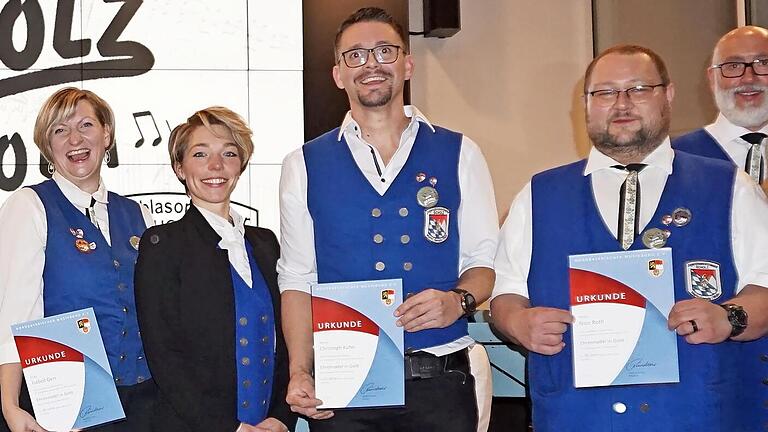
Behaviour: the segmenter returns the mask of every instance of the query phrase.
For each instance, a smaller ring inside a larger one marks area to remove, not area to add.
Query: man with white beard
[[[714,98],[720,112],[715,122],[672,141],[672,145],[675,149],[704,156],[731,161],[745,171],[768,192],[768,181],[765,162],[768,130],[768,30],[754,26],[746,26],[731,31],[721,38],[714,49],[712,63],[707,72]],[[768,339],[764,338],[743,343],[741,358],[743,387],[739,399],[744,410],[743,420],[747,423],[743,430],[755,431],[768,429]],[[741,227],[747,231],[751,227]]]
[[[766,185],[766,148],[768,144],[763,142],[768,133],[768,30],[754,26],[745,26],[731,31],[721,38],[714,49],[712,64],[707,71],[710,85],[717,106],[720,112],[714,123],[673,140],[672,145],[676,149],[704,156],[731,161],[742,168],[757,182]]]

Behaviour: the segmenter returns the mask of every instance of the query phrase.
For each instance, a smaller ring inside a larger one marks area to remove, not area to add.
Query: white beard
[[[723,90],[716,86],[714,93],[716,104],[723,115],[732,123],[738,126],[750,129],[758,128],[768,122],[768,86],[755,84],[751,85],[740,86],[729,90]],[[764,92],[764,98],[761,105],[756,106],[745,109],[741,109],[736,106],[735,95],[738,91],[760,90]]]

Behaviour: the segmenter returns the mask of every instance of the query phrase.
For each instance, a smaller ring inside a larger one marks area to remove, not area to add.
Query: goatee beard
[[[611,157],[616,160],[620,159],[625,160],[629,159],[638,162],[657,148],[668,134],[670,125],[670,108],[668,104],[662,110],[661,115],[657,122],[649,124],[642,124],[641,129],[634,133],[629,139],[620,141],[618,137],[610,133],[607,125],[604,129],[597,131],[588,129],[588,134],[594,146],[603,153]],[[610,117],[607,123],[610,124]],[[613,116],[614,117],[622,113],[620,113]]]

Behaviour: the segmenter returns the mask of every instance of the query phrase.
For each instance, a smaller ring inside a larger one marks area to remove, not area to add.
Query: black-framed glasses
[[[361,67],[367,63],[370,53],[373,53],[376,60],[379,64],[388,64],[393,63],[398,60],[399,51],[403,48],[397,45],[385,44],[370,48],[354,48],[341,53],[340,57],[343,59],[347,67],[352,68]]]
[[[723,77],[728,78],[737,78],[743,76],[747,67],[751,67],[754,74],[757,75],[768,75],[768,58],[761,58],[763,59],[758,59],[748,62],[725,62],[720,64],[712,65],[709,69],[719,69]]]
[[[633,103],[644,103],[650,100],[654,94],[654,90],[658,87],[666,87],[666,84],[662,83],[654,85],[639,85],[625,89],[601,89],[585,93],[588,95],[598,104],[604,106],[611,106],[617,102],[620,93],[625,93],[629,100]]]

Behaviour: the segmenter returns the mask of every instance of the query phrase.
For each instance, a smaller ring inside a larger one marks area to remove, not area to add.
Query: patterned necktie
[[[761,147],[761,143],[765,139],[767,135],[763,133],[749,133],[741,136],[743,140],[751,144],[749,151],[746,158],[745,166],[745,170],[757,183],[761,183],[764,178]]]
[[[89,219],[93,224],[95,226],[100,229],[96,215],[94,205],[95,207],[96,202],[95,198],[91,198],[89,209],[88,207],[87,211]]]
[[[622,248],[626,250],[630,248],[639,230],[640,200],[640,194],[639,173],[648,165],[644,164],[629,164],[627,165],[615,165],[611,167],[628,172],[627,176],[620,189],[620,196],[618,218],[617,238]]]

